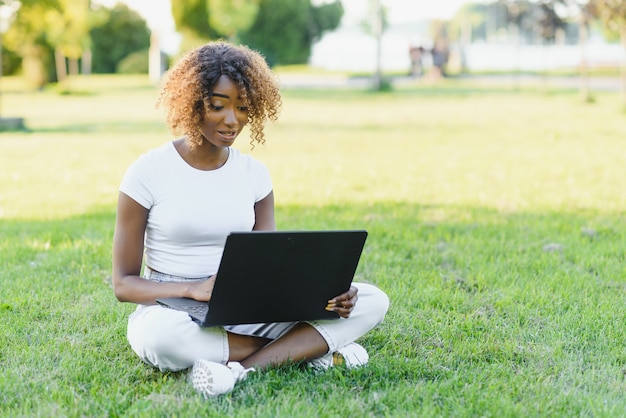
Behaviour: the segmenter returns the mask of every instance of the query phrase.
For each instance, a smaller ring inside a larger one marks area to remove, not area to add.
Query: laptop
[[[367,231],[363,230],[329,231],[267,231],[233,232],[227,237],[211,299],[208,303],[186,298],[161,298],[156,302],[168,307],[187,312],[193,321],[204,327],[242,324],[330,319],[339,319],[338,314],[324,310],[329,300],[345,292],[350,288],[367,236]]]

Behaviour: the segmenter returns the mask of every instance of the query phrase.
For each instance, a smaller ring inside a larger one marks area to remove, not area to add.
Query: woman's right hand
[[[206,280],[193,283],[189,290],[189,297],[196,300],[200,301],[207,302],[211,299],[212,293],[216,278],[216,275],[213,275]]]

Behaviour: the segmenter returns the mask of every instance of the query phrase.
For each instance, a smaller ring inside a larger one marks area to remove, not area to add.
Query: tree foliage
[[[306,62],[310,54],[311,49],[309,28],[310,14],[310,0],[291,0],[286,4],[281,0],[261,0],[259,11],[255,21],[250,29],[241,35],[241,41],[255,49],[261,51],[272,65],[279,64],[289,64]]]
[[[255,21],[259,8],[259,0],[211,0],[209,20],[210,26],[223,36],[234,41],[240,33],[247,31]]]
[[[56,0],[19,0],[22,6],[27,7],[28,7],[32,6],[36,4],[50,6],[54,6],[58,5]],[[7,4],[17,0],[0,0],[0,5]]]
[[[536,27],[536,31],[542,40],[549,43],[553,43],[556,39],[558,31],[564,29],[566,25],[565,19],[557,12],[557,8],[562,5],[565,5],[566,0],[544,0],[539,3],[539,7],[537,8]]]
[[[470,39],[486,39],[487,35],[487,31],[486,18],[488,5],[481,3],[474,3],[470,2],[462,5],[461,7],[454,17],[450,22],[451,34],[461,33],[463,30]]]
[[[89,28],[89,0],[58,0],[58,8],[49,8],[44,15],[48,43],[54,48],[59,50],[64,56],[75,59],[79,59],[85,50],[89,49],[90,45]]]
[[[261,0],[258,13],[254,23],[251,28],[240,36],[241,41],[262,52],[271,64],[297,64],[306,63],[310,55],[313,42],[320,38],[324,32],[335,29],[339,24],[343,15],[343,8],[340,0],[318,6],[313,6],[310,0]]]
[[[181,49],[184,51],[200,45],[214,38],[219,37],[219,34],[209,24],[210,18],[210,14],[207,0],[187,0],[185,1],[171,1],[171,7],[172,13],[177,31],[182,35],[182,42]]]
[[[542,0],[538,1],[522,0],[499,0],[499,4],[503,7],[506,24],[512,24],[517,27],[521,35],[531,39],[537,38],[547,43],[551,43],[555,41],[556,35],[559,29],[563,29],[566,24],[565,20],[558,14],[556,10],[560,5],[564,5],[567,0]]]
[[[311,8],[311,11],[313,24],[311,28],[312,32],[313,40],[320,39],[324,32],[335,30],[339,25],[344,14],[344,10],[341,1],[337,0],[331,3],[325,3]]]
[[[112,9],[103,7],[92,8],[89,0],[20,0],[21,5],[4,39],[8,57],[11,58],[12,70],[16,61],[21,61],[23,74],[32,82],[40,87],[57,78],[54,62],[55,50],[62,63],[57,62],[57,68],[63,68],[65,56],[75,63],[83,56],[84,51],[92,50],[93,72],[108,73],[115,72],[120,61],[133,52],[148,49],[150,42],[150,33],[144,19],[125,5],[119,4]],[[9,0],[0,0],[0,4],[8,4]]]
[[[93,73],[115,73],[118,65],[126,56],[134,52],[148,49],[150,44],[150,32],[144,19],[137,13],[123,4],[118,3],[113,9],[101,8],[93,12],[92,18],[92,27],[90,31],[92,42],[93,66]]]
[[[466,3],[459,11],[452,22],[453,34],[461,29],[466,30],[471,29],[471,37],[486,39],[492,34],[503,30],[508,32],[511,28],[515,28],[518,38],[533,43],[539,41],[546,43],[551,43],[555,42],[558,32],[565,29],[568,23],[567,18],[558,11],[565,9],[570,0],[498,0],[492,3]]]
[[[22,69],[26,77],[37,87],[42,87],[49,81],[54,80],[53,49],[48,38],[48,26],[45,17],[52,11],[61,7],[57,0],[25,0],[17,11],[13,21],[3,39],[4,43],[9,50],[13,51],[22,58]]]
[[[626,48],[626,2],[622,0],[590,0],[587,7],[590,12],[602,21],[607,31],[617,35],[621,41],[622,45]],[[626,110],[626,62],[622,62],[621,71],[621,79],[622,77],[621,90],[622,100]]]
[[[601,20],[608,39],[621,39],[623,45],[626,47],[626,1],[620,0],[588,0],[587,9],[591,15]]]
[[[189,0],[184,2],[172,2],[172,10],[177,29],[183,36],[183,48],[186,49],[202,42],[221,37],[239,41],[262,52],[271,64],[286,64],[305,63],[309,59],[313,42],[321,37],[324,32],[337,28],[343,15],[343,8],[340,0],[316,6],[312,5],[310,0]]]

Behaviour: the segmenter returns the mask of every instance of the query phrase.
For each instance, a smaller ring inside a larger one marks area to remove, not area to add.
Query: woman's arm
[[[157,298],[166,297],[186,297],[206,301],[210,299],[214,281],[214,277],[202,282],[184,283],[162,283],[152,282],[140,277],[144,246],[144,238],[148,215],[148,210],[120,191],[118,199],[117,215],[113,245],[113,287],[115,295],[119,301],[143,304],[155,304]]]
[[[271,231],[276,230],[274,208],[274,196],[272,190],[266,197],[256,203],[254,207],[255,215],[255,224],[252,230],[269,230]]]

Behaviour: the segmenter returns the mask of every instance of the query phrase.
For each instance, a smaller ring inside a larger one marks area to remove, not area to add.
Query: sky
[[[123,2],[143,16],[152,30],[157,30],[160,34],[162,42],[162,47],[165,52],[172,54],[176,52],[180,38],[176,33],[173,19],[171,15],[170,0],[97,0],[96,2],[110,7],[118,2]],[[381,0],[383,4],[388,10],[390,23],[397,23],[425,19],[450,19],[467,0]],[[366,16],[369,0],[342,0],[345,12],[343,22],[347,24],[361,21]],[[318,3],[325,0],[317,0]]]

